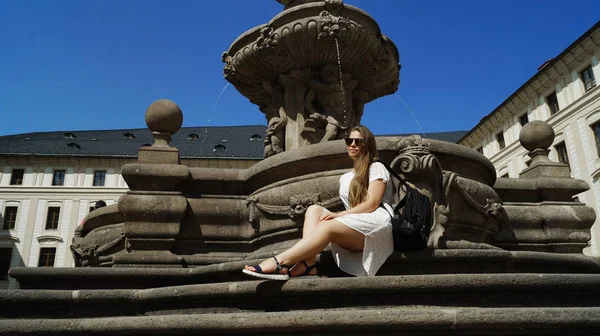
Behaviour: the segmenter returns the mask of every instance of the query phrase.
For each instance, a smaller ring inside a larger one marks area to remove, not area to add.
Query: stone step
[[[308,311],[318,309],[358,309],[391,307],[418,308],[434,307],[441,309],[463,307],[499,308],[536,307],[600,307],[600,274],[452,274],[448,275],[426,275],[301,279],[294,279],[286,281],[266,281],[256,280],[175,286],[146,289],[78,290],[0,290],[0,318],[74,318],[147,315],[156,314],[213,314],[220,313]]]
[[[162,335],[221,335],[225,334],[264,335],[268,334],[321,335],[341,334],[348,335],[509,335],[597,335],[600,328],[600,308],[495,308],[466,307],[462,308],[398,308],[315,310],[286,312],[203,314],[180,314],[126,317],[64,319],[0,319],[0,335]]]
[[[576,254],[563,254],[522,251],[506,251],[494,249],[440,249],[435,251],[427,250],[413,252],[403,251],[394,252],[379,271],[377,276],[439,274],[534,273],[579,274],[600,274],[600,260]],[[140,289],[193,284],[243,281],[248,279],[241,271],[245,264],[255,265],[273,253],[252,259],[218,263],[192,268],[115,268],[93,267],[64,268],[24,267],[12,268],[9,273],[11,277],[17,279],[21,289]],[[325,252],[320,255],[318,269],[320,274],[329,277],[349,277],[338,268],[329,252]]]

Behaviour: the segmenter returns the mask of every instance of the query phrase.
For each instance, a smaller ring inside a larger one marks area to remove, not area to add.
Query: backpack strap
[[[374,160],[374,162],[378,162],[382,164],[388,171],[389,172],[404,185],[406,185],[406,181],[397,173],[386,163],[380,160]]]
[[[405,188],[407,192],[408,188],[412,189],[408,183],[386,163],[382,161],[377,159],[378,160],[374,160],[374,162],[378,162],[382,164],[388,171],[393,176],[400,181],[400,182]],[[394,213],[397,213],[400,209],[404,207],[406,203],[406,199],[408,194],[408,192],[407,193],[394,208]]]

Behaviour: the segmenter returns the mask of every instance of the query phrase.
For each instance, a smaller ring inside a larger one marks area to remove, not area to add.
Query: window
[[[559,162],[569,165],[569,160],[566,145],[564,141],[555,146],[556,152],[557,150],[558,158]]]
[[[72,133],[68,132],[63,134],[64,138],[71,139],[73,139],[77,137]]]
[[[261,135],[257,134],[253,134],[250,138],[251,141],[255,141],[260,140],[262,139]]]
[[[65,170],[55,170],[53,176],[52,185],[55,186],[62,186],[64,185],[65,177]]]
[[[12,248],[0,248],[0,280],[7,280],[8,278],[8,272],[10,268],[11,261],[12,255]]]
[[[480,147],[475,150],[481,154],[483,154],[483,147]]]
[[[226,151],[226,146],[219,144],[215,146],[214,147],[213,151],[216,152],[222,152]]]
[[[502,132],[501,132],[496,135],[496,139],[498,142],[500,150],[501,149],[505,148],[505,142],[504,137]]]
[[[504,174],[499,177],[504,178],[509,178],[509,174],[507,173]]]
[[[586,92],[595,87],[596,86],[595,79],[591,65],[586,68],[580,73]]]
[[[60,207],[49,207],[48,210],[46,222],[46,228],[47,230],[58,229],[60,213]]]
[[[78,150],[81,149],[81,146],[76,143],[72,142],[70,143],[67,144],[67,145],[69,148],[78,149]]]
[[[526,113],[522,115],[519,118],[519,122],[521,126],[525,126],[529,121],[528,118],[528,114]]]
[[[17,217],[18,207],[14,206],[9,206],[5,207],[4,215],[3,230],[10,230],[15,228],[16,222]]]
[[[23,185],[24,169],[13,169],[12,172],[11,176],[10,185]]]
[[[124,133],[123,136],[124,139],[135,139],[135,135],[131,133],[127,132],[128,133]]]
[[[93,186],[104,186],[105,184],[106,175],[106,171],[95,171],[94,173]]]
[[[591,127],[594,133],[596,144],[597,151],[599,156],[600,156],[600,122],[594,123]]]
[[[90,206],[89,209],[89,213],[91,213],[94,209],[95,211],[95,207],[94,206]]]
[[[546,97],[546,101],[549,107],[551,114],[552,115],[553,115],[559,111],[560,109],[557,98],[556,92],[553,92],[553,93]]]
[[[195,140],[199,139],[199,136],[197,134],[193,133],[192,133],[190,134],[189,134],[187,139],[190,140]]]
[[[41,248],[40,250],[40,254],[38,263],[38,267],[54,267],[55,258],[56,252],[56,248]]]

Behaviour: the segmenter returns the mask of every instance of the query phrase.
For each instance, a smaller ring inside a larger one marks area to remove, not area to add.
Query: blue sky
[[[42,131],[137,128],[145,128],[144,113],[150,103],[158,99],[170,99],[178,103],[184,113],[184,126],[213,126],[266,124],[264,115],[231,86],[225,90],[219,103],[215,105],[218,96],[227,82],[223,79],[221,55],[240,34],[257,25],[265,23],[284,8],[274,0],[167,1],[117,0],[90,1],[72,0],[6,0],[0,7],[0,135]],[[399,48],[402,67],[398,95],[412,108],[425,132],[468,130],[489,113],[536,72],[539,65],[558,54],[600,19],[600,1],[508,0],[440,0],[430,1],[378,0],[347,0],[346,3],[360,7],[376,19],[382,30]],[[385,96],[367,105],[362,122],[377,134],[420,133],[419,127],[402,102],[394,96]]]

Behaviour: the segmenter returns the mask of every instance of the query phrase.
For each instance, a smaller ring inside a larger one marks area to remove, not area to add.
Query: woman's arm
[[[344,211],[335,213],[331,213],[323,217],[323,220],[329,220],[346,215],[351,214],[369,213],[375,211],[380,205],[382,201],[386,188],[386,182],[380,179],[369,182],[367,199],[363,202],[351,208]]]

